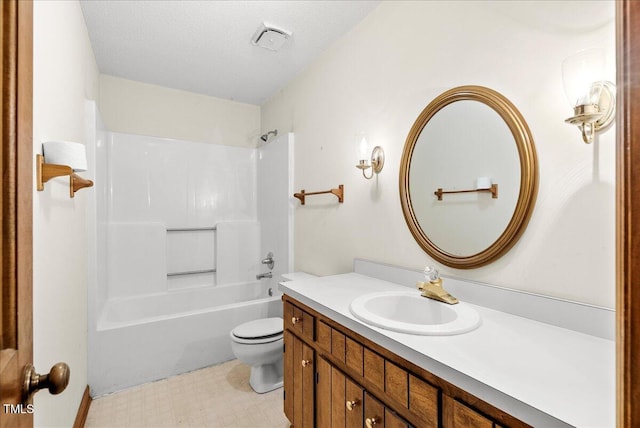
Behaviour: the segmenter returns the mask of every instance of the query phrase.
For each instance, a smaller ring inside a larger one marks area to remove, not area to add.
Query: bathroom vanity
[[[366,293],[412,289],[406,286],[357,273],[346,274],[282,283],[285,335],[284,366],[284,411],[294,427],[458,427],[591,426],[606,427],[615,425],[614,350],[613,340],[470,303],[481,316],[481,325],[473,331],[455,335],[430,336],[401,333],[369,325],[357,319],[349,309],[350,302]],[[606,312],[589,313],[590,307],[559,307],[574,303],[534,301],[511,290],[495,289],[490,293],[506,293],[499,300],[536,310],[548,304],[547,310],[564,310],[567,317],[577,313],[593,321],[614,319]],[[445,278],[445,282],[461,293],[464,281]],[[404,272],[401,277],[412,278],[412,272]],[[473,287],[484,287],[476,283],[467,283]],[[370,262],[361,262],[366,269]]]
[[[437,272],[415,289],[416,282],[423,280],[422,273],[356,259],[353,273],[282,283],[284,311],[285,412],[294,427],[491,427],[615,427],[615,315],[613,310],[447,277],[440,288]],[[400,164],[400,198],[402,211],[412,236],[432,260],[455,269],[474,269],[492,263],[507,253],[524,233],[532,213],[538,189],[537,153],[531,132],[521,113],[505,96],[487,87],[461,86],[443,92],[423,109],[408,134]],[[454,304],[454,310],[419,294]]]

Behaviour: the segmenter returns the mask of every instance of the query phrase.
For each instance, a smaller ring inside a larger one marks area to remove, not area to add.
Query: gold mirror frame
[[[538,172],[536,151],[530,131],[523,117],[513,104],[501,94],[489,88],[469,85],[454,88],[443,93],[432,101],[420,114],[411,129],[406,140],[400,166],[400,196],[403,213],[409,229],[420,246],[435,260],[450,267],[464,269],[475,268],[488,264],[501,256],[513,246],[524,232],[534,208],[538,186]],[[505,229],[495,242],[481,252],[468,256],[458,256],[444,251],[432,242],[419,225],[413,207],[409,190],[409,180],[411,161],[415,146],[423,129],[434,115],[448,104],[463,100],[469,100],[481,102],[493,109],[505,121],[515,140],[520,162],[520,187],[518,200],[512,218]]]

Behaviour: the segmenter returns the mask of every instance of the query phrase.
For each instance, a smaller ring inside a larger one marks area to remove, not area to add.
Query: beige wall
[[[250,147],[256,146],[260,133],[260,106],[231,101],[199,94],[124,79],[107,75],[101,75],[99,108],[108,130],[118,132],[201,142]]]
[[[40,142],[52,139],[82,141],[84,134],[84,101],[102,96],[100,109],[109,130],[240,146],[254,146],[261,129],[296,132],[295,187],[314,191],[345,184],[345,203],[339,206],[321,196],[296,210],[295,268],[321,275],[350,271],[354,256],[415,268],[433,263],[412,239],[400,210],[398,191],[399,161],[407,133],[420,110],[441,91],[463,84],[479,84],[498,90],[513,101],[528,121],[536,142],[540,164],[540,188],[535,212],[524,236],[507,255],[489,266],[469,271],[457,271],[440,266],[442,272],[514,288],[606,306],[614,307],[614,130],[607,131],[594,146],[583,145],[576,129],[562,122],[571,113],[563,94],[560,65],[563,58],[582,48],[596,45],[606,47],[613,57],[614,35],[613,20],[601,28],[579,31],[532,24],[513,15],[508,2],[385,2],[262,108],[105,76],[99,78],[81,11],[77,1],[36,1],[34,7],[34,153],[40,153]],[[65,179],[53,179],[41,193],[34,190],[34,361],[39,372],[46,372],[56,361],[66,361],[71,366],[71,384],[60,397],[42,392],[36,396],[36,426],[71,426],[87,381],[87,265],[86,198],[91,189],[84,189],[70,200]],[[379,180],[365,181],[355,167],[356,149],[353,136],[365,129],[372,143],[383,145],[388,158]],[[539,6],[568,8],[557,2],[540,2]],[[604,3],[612,11],[613,3]]]
[[[513,288],[614,308],[614,239],[615,167],[614,128],[601,135],[597,144],[584,145],[576,128],[563,122],[572,113],[564,94],[560,67],[563,59],[576,51],[593,46],[605,47],[610,55],[609,79],[614,80],[614,2],[586,2],[576,9],[576,2],[396,2],[384,2],[329,50],[307,70],[262,107],[262,128],[295,132],[295,188],[314,192],[345,184],[345,204],[338,205],[329,197],[317,197],[295,211],[295,268],[322,275],[351,271],[352,259],[358,257],[418,269],[434,263],[413,240],[401,212],[398,187],[399,165],[406,136],[419,112],[439,94],[455,86],[471,84],[487,86],[500,92],[514,103],[530,125],[538,152],[540,184],[536,207],[525,234],[509,253],[489,266],[471,270],[456,270],[438,265],[443,273]],[[382,145],[386,153],[385,167],[377,180],[365,181],[357,168],[355,134],[362,130],[368,132],[371,145]],[[571,13],[588,12],[590,17],[609,16],[601,27],[578,28],[582,20]]]
[[[53,396],[44,390],[35,396],[35,426],[60,427],[72,427],[87,381],[87,254],[86,203],[88,194],[92,189],[79,191],[73,199],[69,198],[68,178],[56,178],[48,182],[42,192],[34,191],[34,208],[33,219],[34,233],[33,294],[34,364],[39,373],[46,373],[52,365],[59,361],[68,363],[71,370],[70,384],[61,395]],[[80,6],[77,1],[34,1],[34,120],[33,131],[34,153],[41,153],[41,142],[49,140],[66,140],[86,143],[83,139],[85,132],[84,104],[86,99],[95,99],[98,92],[98,72]]]

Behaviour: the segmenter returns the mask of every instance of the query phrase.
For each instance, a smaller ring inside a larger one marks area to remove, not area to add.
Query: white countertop
[[[349,311],[349,304],[355,298],[367,293],[392,290],[407,291],[407,287],[355,273],[284,282],[279,287],[286,294],[462,389],[536,427],[568,426],[605,428],[615,426],[615,342],[471,304],[481,314],[482,324],[475,330],[464,334],[449,336],[418,336],[390,331],[368,325],[356,319]]]

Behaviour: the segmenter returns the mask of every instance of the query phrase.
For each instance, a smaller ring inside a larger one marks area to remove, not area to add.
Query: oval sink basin
[[[391,291],[371,293],[361,296],[353,300],[350,305],[350,311],[358,319],[368,324],[392,331],[418,335],[451,335],[465,333],[478,327],[480,323],[480,316],[476,310],[462,302],[454,305],[450,305],[427,298],[421,296],[418,291],[409,291],[403,292]]]

